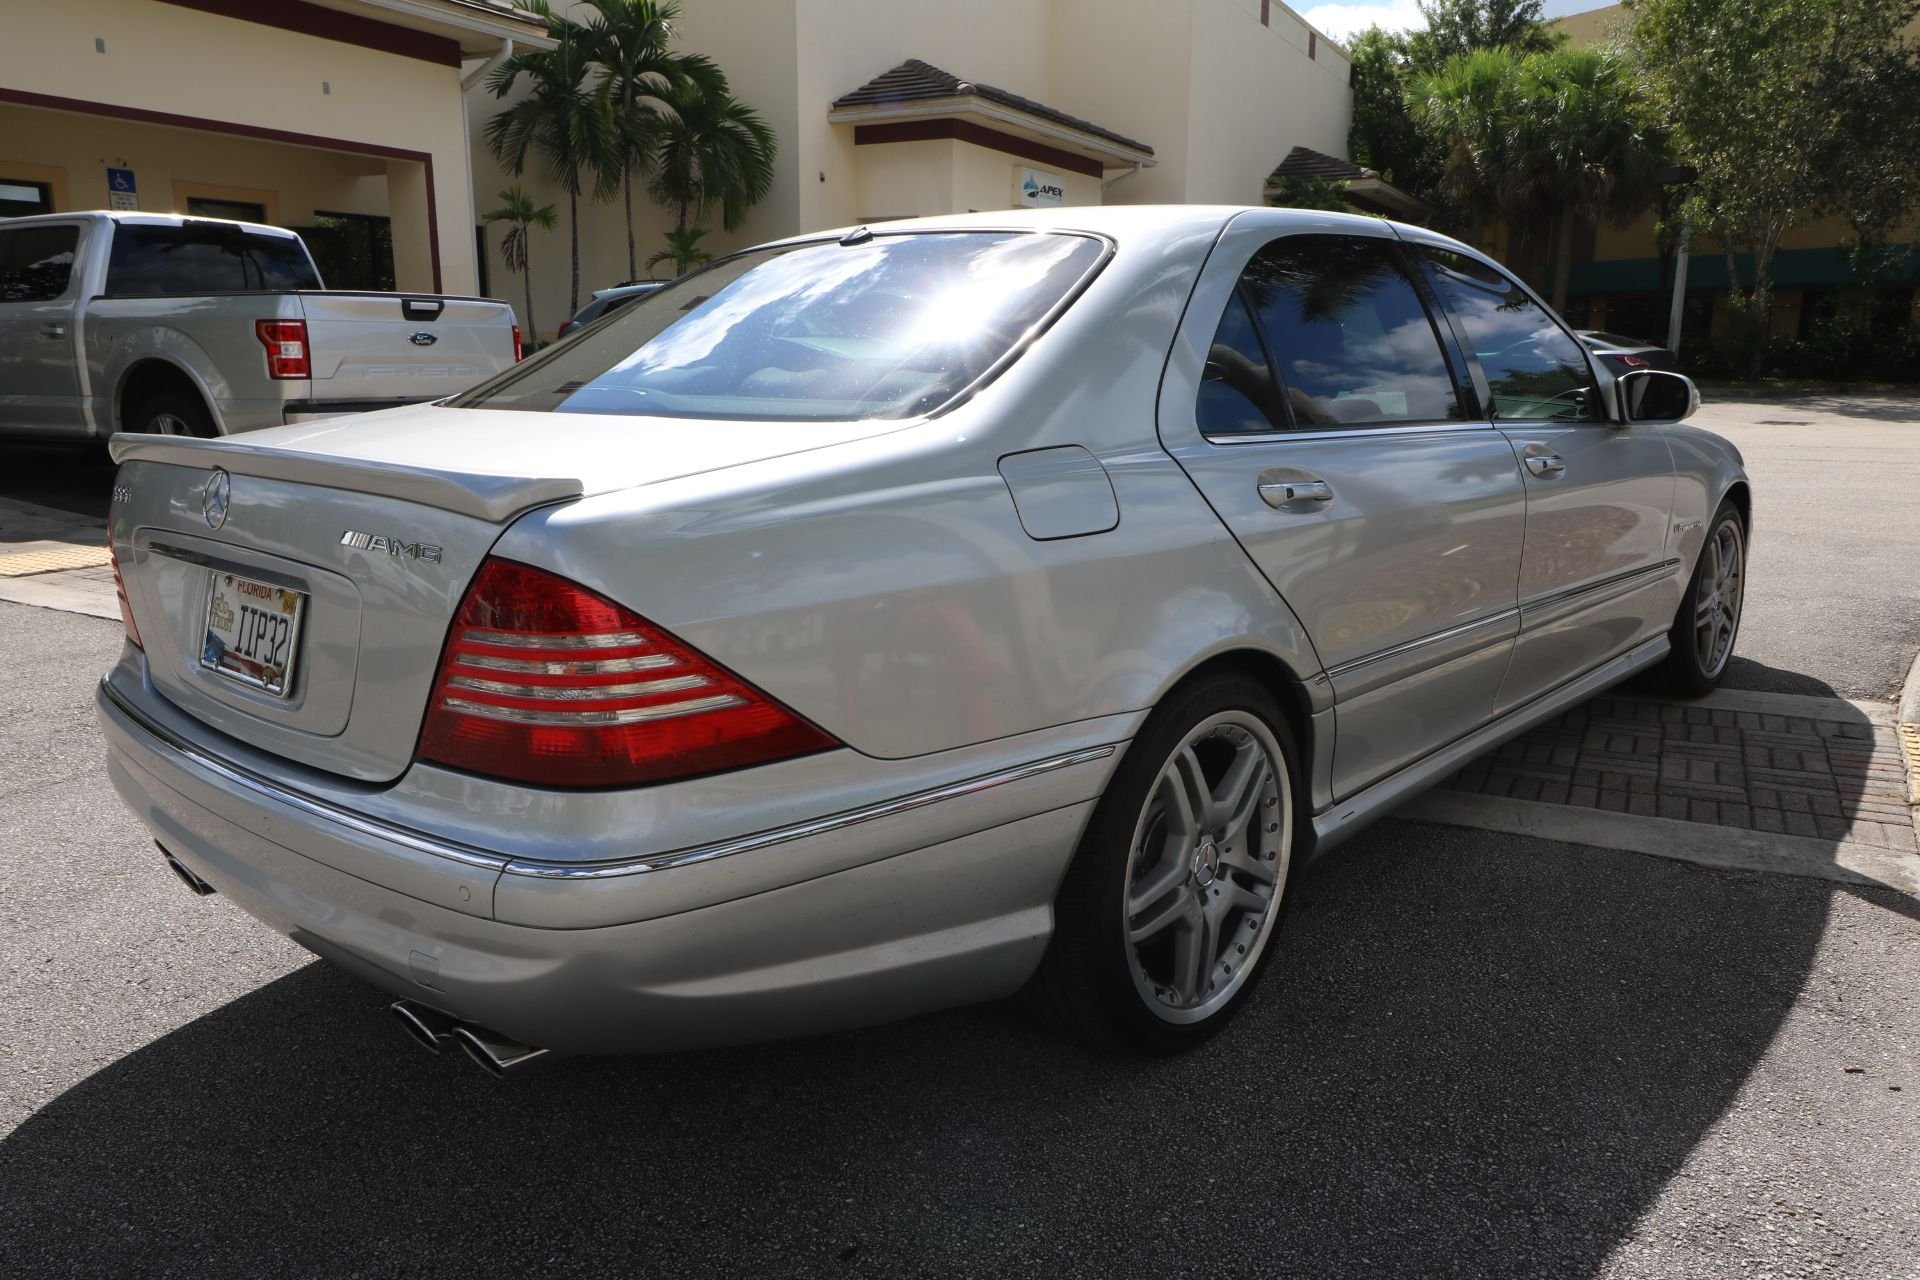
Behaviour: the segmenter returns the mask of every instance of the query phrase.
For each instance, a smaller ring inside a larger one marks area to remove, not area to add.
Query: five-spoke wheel
[[[1281,913],[1295,835],[1295,755],[1291,733],[1270,689],[1246,673],[1227,671],[1200,677],[1165,700],[1135,738],[1097,806],[1057,899],[1054,936],[1032,991],[1036,999],[1077,1029],[1097,1040],[1152,1052],[1169,1052],[1195,1043],[1222,1025],[1252,990]]]
[[[1683,697],[1700,697],[1716,687],[1726,670],[1737,640],[1745,594],[1746,560],[1746,525],[1738,506],[1724,500],[1715,513],[1669,635],[1670,653],[1652,679],[1665,691]]]

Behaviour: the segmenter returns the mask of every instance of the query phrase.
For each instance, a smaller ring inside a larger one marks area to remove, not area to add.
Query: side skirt
[[[1304,851],[1308,859],[1327,852],[1402,802],[1455,771],[1475,757],[1665,658],[1671,646],[1665,634],[1652,638],[1591,671],[1492,722],[1314,816],[1311,847]]]

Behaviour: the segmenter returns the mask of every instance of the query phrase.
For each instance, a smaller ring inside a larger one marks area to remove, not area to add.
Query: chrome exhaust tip
[[[452,1027],[452,1038],[478,1066],[497,1077],[505,1077],[519,1072],[548,1055],[548,1050],[524,1044],[507,1038],[487,1029],[469,1024],[460,1024]]]
[[[454,1030],[459,1025],[454,1018],[428,1006],[404,999],[392,1003],[390,1010],[411,1039],[432,1053],[439,1054],[452,1039]]]
[[[171,871],[190,891],[199,896],[207,896],[215,894],[217,890],[187,867],[177,857],[156,841],[156,847],[162,855]]]

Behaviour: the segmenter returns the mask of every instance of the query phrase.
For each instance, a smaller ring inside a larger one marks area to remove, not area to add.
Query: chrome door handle
[[[1565,473],[1566,467],[1564,460],[1557,455],[1546,454],[1525,457],[1525,465],[1533,475],[1542,477],[1557,476]]]
[[[42,336],[49,339],[60,339],[65,337],[67,333],[67,327],[64,323],[54,322],[48,322],[42,324],[40,332]]]
[[[1260,482],[1257,487],[1261,498],[1269,505],[1277,508],[1293,502],[1308,501],[1319,503],[1330,502],[1335,496],[1333,490],[1325,481]]]

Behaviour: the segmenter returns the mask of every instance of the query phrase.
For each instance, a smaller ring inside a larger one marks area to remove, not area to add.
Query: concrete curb
[[[1395,817],[1537,837],[1558,842],[1629,851],[1718,869],[1756,871],[1889,889],[1920,897],[1920,857],[1860,843],[1817,839],[1444,790],[1432,790],[1396,810]]]
[[[1915,830],[1920,831],[1920,654],[1916,654],[1903,688],[1895,713],[1896,730],[1901,742],[1907,766],[1908,802],[1914,807]]]

